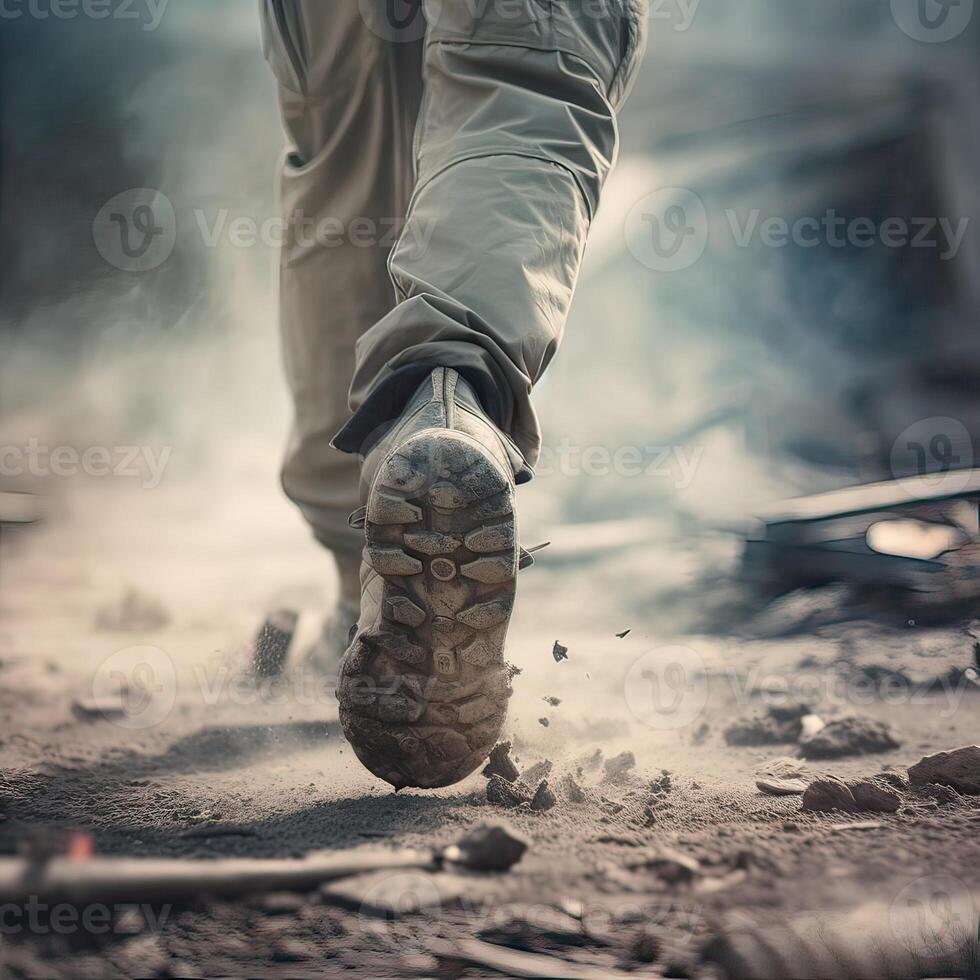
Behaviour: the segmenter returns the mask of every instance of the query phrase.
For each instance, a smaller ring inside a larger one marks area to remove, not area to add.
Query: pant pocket
[[[304,94],[307,87],[307,42],[299,0],[260,0],[260,8],[264,54],[281,85],[294,92]]]

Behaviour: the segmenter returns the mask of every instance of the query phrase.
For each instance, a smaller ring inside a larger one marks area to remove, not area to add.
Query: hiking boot
[[[500,735],[511,690],[509,666],[504,662],[504,647],[521,559],[515,511],[515,479],[525,480],[530,473],[519,452],[485,415],[472,389],[453,369],[437,368],[418,390],[396,422],[364,458],[361,494],[367,505],[351,517],[354,526],[363,526],[366,538],[361,571],[361,610],[356,632],[344,659],[338,693],[343,731],[363,765],[396,788],[446,786],[463,779],[482,763]]]

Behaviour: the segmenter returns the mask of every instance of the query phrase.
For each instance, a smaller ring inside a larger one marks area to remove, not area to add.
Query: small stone
[[[900,741],[886,724],[874,719],[858,716],[852,716],[831,721],[818,734],[800,741],[801,754],[808,759],[822,759],[887,751],[900,747]]]
[[[825,728],[826,724],[821,717],[815,714],[810,714],[803,716],[800,720],[801,729],[800,736],[801,740],[811,738],[817,734]]]
[[[568,649],[556,640],[553,647],[553,656],[556,662],[560,662],[568,659]]]
[[[587,798],[584,791],[571,774],[566,774],[562,781],[561,788],[565,797],[569,802],[579,804],[586,802]]]
[[[940,784],[952,787],[960,794],[975,795],[980,794],[980,745],[970,745],[948,751],[926,756],[908,770],[909,779],[912,785],[919,786],[930,783]]]
[[[872,779],[867,779],[848,784],[859,810],[877,812],[894,812],[898,810],[902,801],[900,796],[895,790]]]
[[[524,803],[529,803],[531,798],[530,788],[518,780],[511,782],[496,774],[490,776],[487,786],[486,797],[489,803],[514,809]]]
[[[551,706],[554,707],[558,707],[561,703],[561,699],[553,696],[547,696],[542,699]]]
[[[654,963],[660,953],[661,945],[657,937],[650,930],[642,930],[633,937],[629,948],[630,956],[634,961],[647,964]]]
[[[506,741],[497,744],[490,752],[488,764],[482,769],[482,774],[489,779],[495,775],[500,777],[509,782],[515,781],[519,777],[519,772],[516,766],[510,758],[511,742]]]
[[[789,701],[782,703],[768,706],[768,713],[770,717],[778,721],[798,721],[811,713],[811,706],[805,702],[799,701]]]
[[[629,771],[635,767],[636,763],[634,753],[630,751],[625,751],[606,761],[604,765],[604,778],[611,781],[617,781],[623,779]]]
[[[539,724],[544,727],[549,727],[550,723],[548,718],[544,717],[538,719]]]
[[[536,811],[543,812],[550,810],[556,804],[556,798],[549,786],[547,779],[543,779],[538,786],[531,803],[531,809]]]
[[[909,790],[910,786],[908,778],[900,773],[893,771],[884,771],[873,777],[880,782],[886,783],[894,789],[904,792]]]
[[[784,796],[804,793],[807,787],[807,783],[800,779],[792,779],[765,778],[756,780],[756,785],[759,790],[769,795]]]
[[[726,743],[731,746],[754,746],[795,742],[799,736],[800,726],[798,720],[782,721],[767,715],[755,715],[734,722],[725,729],[724,736]]]
[[[508,827],[500,824],[480,824],[468,833],[455,845],[445,850],[444,857],[451,862],[461,864],[470,870],[481,871],[507,871],[520,860],[528,848],[527,842]]]
[[[803,795],[801,806],[803,810],[822,812],[831,812],[837,810],[848,812],[857,812],[858,807],[850,788],[842,781],[831,776],[827,776],[815,780],[808,785]]]

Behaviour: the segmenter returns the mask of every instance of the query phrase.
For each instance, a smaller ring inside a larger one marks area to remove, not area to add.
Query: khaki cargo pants
[[[347,527],[347,516],[359,503],[356,453],[367,436],[396,414],[433,365],[453,366],[472,382],[489,414],[534,464],[541,438],[529,395],[559,346],[591,220],[617,151],[616,112],[625,100],[645,45],[647,0],[261,0],[266,55],[279,81],[280,102],[289,144],[282,171],[282,199],[287,228],[281,263],[281,321],[286,372],[295,403],[295,423],[283,470],[283,485],[325,545],[340,553],[360,549],[359,536]]]

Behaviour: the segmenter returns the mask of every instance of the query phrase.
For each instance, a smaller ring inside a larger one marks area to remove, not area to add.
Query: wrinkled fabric
[[[529,395],[560,345],[588,231],[617,150],[616,113],[628,93],[645,46],[645,0],[424,0],[421,10],[402,0],[261,0],[266,54],[279,81],[281,110],[290,144],[281,178],[288,231],[282,257],[281,316],[286,373],[295,402],[295,423],[283,471],[283,488],[304,512],[321,541],[334,548],[358,546],[345,518],[357,503],[357,458],[365,437],[395,415],[417,386],[420,365],[454,367],[471,383],[493,418],[533,465],[540,449],[540,430]],[[397,243],[354,235],[355,223],[366,217],[379,232],[399,224]],[[314,240],[308,224],[328,219],[348,230],[339,240]]]

